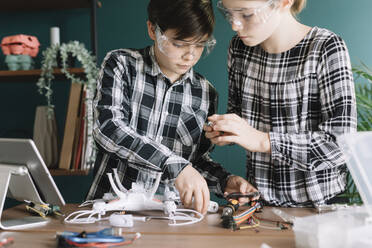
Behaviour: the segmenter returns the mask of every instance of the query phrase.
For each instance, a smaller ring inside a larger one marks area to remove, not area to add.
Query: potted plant
[[[86,85],[85,112],[85,119],[87,126],[87,153],[92,155],[87,157],[91,161],[87,161],[88,165],[94,161],[94,146],[94,142],[92,137],[93,115],[92,102],[96,85],[96,81],[99,71],[97,67],[95,57],[87,50],[83,44],[76,41],[71,41],[71,42],[54,45],[47,48],[42,54],[41,71],[41,75],[37,83],[39,93],[45,96],[47,101],[48,113],[52,115],[54,107],[51,100],[53,92],[51,85],[54,78],[53,71],[57,66],[59,58],[60,56],[61,64],[61,70],[64,75],[73,82],[80,83]],[[68,67],[69,67],[67,62],[71,56],[79,61],[81,64],[85,74],[85,78],[79,78],[69,72]]]
[[[355,80],[362,80],[355,85],[356,97],[357,101],[358,123],[358,131],[368,131],[372,130],[372,70],[368,68],[363,62],[362,65],[353,69],[353,71],[356,76]]]
[[[355,83],[355,90],[357,105],[357,114],[358,122],[357,127],[358,131],[372,131],[372,70],[368,68],[365,64],[361,63],[361,66],[355,67],[353,68],[353,72],[355,76],[355,81],[359,81]],[[362,204],[362,200],[359,194],[355,184],[352,178],[350,173],[348,171],[347,178],[347,188],[345,192],[341,197],[347,198],[350,204]]]

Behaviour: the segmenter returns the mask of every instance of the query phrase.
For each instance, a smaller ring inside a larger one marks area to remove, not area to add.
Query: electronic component
[[[223,212],[221,217],[222,219],[222,226],[225,228],[236,230],[248,228],[252,228],[258,226],[258,223],[253,216],[254,213],[262,208],[261,204],[258,202],[251,202],[251,207],[245,211],[241,213],[237,214],[237,211],[239,207],[239,202],[235,199],[231,199],[228,204],[224,207]],[[245,222],[249,223],[248,224],[244,226],[240,225]]]
[[[253,218],[253,214],[258,211],[261,210],[262,206],[259,202],[256,201],[260,194],[257,190],[256,192],[243,193],[239,192],[233,192],[224,197],[228,200],[228,203],[224,206],[221,217],[222,221],[222,226],[225,228],[236,230],[258,226],[257,221]],[[237,215],[237,211],[240,205],[239,198],[248,198],[251,207],[247,210]],[[239,226],[244,222],[248,222],[248,225],[244,226]]]
[[[221,220],[222,218],[222,226],[225,228],[230,228],[234,226],[233,219],[232,217],[238,209],[239,207],[239,201],[235,199],[231,199],[224,207],[222,211]]]
[[[207,212],[208,211],[210,213],[217,213],[218,211],[219,206],[217,202],[211,201],[210,202],[208,208]]]
[[[47,216],[52,215],[56,215],[63,216],[62,212],[60,211],[60,207],[56,205],[49,204],[35,203],[34,202],[25,200],[25,202],[28,204],[24,207],[26,207],[26,210],[32,213],[37,214],[44,218]]]
[[[145,222],[151,218],[143,217],[136,217],[130,214],[112,213],[109,218],[109,222],[111,226],[120,227],[133,227],[134,225],[134,221],[140,221]]]

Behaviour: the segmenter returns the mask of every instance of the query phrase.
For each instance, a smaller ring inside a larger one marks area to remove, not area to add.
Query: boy
[[[215,113],[217,106],[217,93],[213,87],[205,78],[193,71],[192,67],[196,64],[203,52],[209,53],[215,42],[212,36],[214,24],[213,10],[210,0],[151,0],[148,6],[148,33],[155,45],[140,50],[128,49],[121,49],[110,52],[104,60],[98,82],[97,93],[94,103],[95,124],[93,134],[98,147],[97,159],[95,165],[95,178],[88,195],[88,199],[100,198],[111,189],[106,173],[117,167],[124,187],[130,188],[132,183],[142,179],[137,177],[139,171],[151,174],[155,171],[162,171],[162,181],[172,182],[179,193],[182,203],[187,207],[191,207],[194,200],[194,207],[198,212],[206,213],[210,195],[209,190],[221,195],[225,192],[250,192],[255,190],[247,181],[237,176],[232,176],[219,165],[209,158],[208,153],[212,147],[210,142],[204,136],[202,129],[207,117]]]

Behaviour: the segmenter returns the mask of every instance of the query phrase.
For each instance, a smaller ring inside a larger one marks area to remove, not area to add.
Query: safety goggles
[[[186,55],[190,54],[194,56],[198,56],[204,54],[203,56],[208,55],[213,49],[216,43],[216,41],[212,35],[207,41],[201,42],[191,42],[180,40],[175,39],[168,37],[163,33],[158,25],[156,25],[155,32],[159,50],[168,57],[173,58],[181,58]]]
[[[243,25],[250,25],[266,23],[267,21],[276,9],[277,5],[277,0],[268,0],[264,5],[258,8],[226,8],[220,0],[217,4],[217,7],[222,14],[228,22],[232,25],[243,27]]]

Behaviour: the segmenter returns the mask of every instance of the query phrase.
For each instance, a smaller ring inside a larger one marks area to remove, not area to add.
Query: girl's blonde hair
[[[306,4],[306,0],[294,0],[293,4],[291,8],[291,11],[292,15],[296,16],[298,14],[305,8]]]

